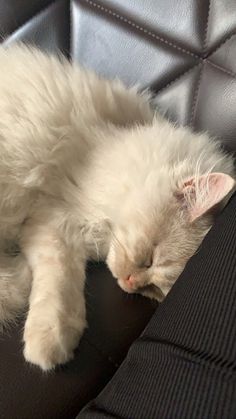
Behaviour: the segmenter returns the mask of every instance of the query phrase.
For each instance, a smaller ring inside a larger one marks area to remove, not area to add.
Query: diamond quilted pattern
[[[236,31],[236,9],[235,0],[229,0],[225,1],[219,0],[209,0],[205,2],[208,3],[208,20],[206,42],[209,50],[212,50],[213,48],[217,48],[220,44],[222,42],[229,37]]]
[[[216,67],[208,62],[203,65],[203,69],[200,77],[201,79],[196,97],[196,105],[194,110],[193,121],[197,130],[203,130],[207,127],[210,132],[223,140],[227,149],[236,151],[235,142],[236,133],[235,118],[236,78]]]
[[[187,1],[160,1],[105,0],[101,2],[93,0],[74,0],[72,17],[73,35],[72,55],[84,65],[108,77],[118,76],[129,84],[139,82],[144,87],[149,86],[156,95],[155,103],[172,119],[180,123],[189,125],[198,130],[206,130],[222,139],[226,149],[236,150],[236,136],[235,107],[236,99],[234,85],[235,81],[236,15],[236,3],[232,1],[224,2],[217,0],[207,2],[203,0]],[[224,100],[228,106],[222,108]]]
[[[201,71],[201,64],[197,63],[198,64],[194,66],[163,87],[163,88],[156,92],[156,97],[154,102],[159,108],[164,110],[167,117],[174,121],[178,121],[180,124],[187,125],[191,119],[192,115],[192,108],[193,98],[194,92],[197,88],[199,80],[199,76]]]
[[[115,22],[107,18],[107,13],[105,8],[105,20],[102,13],[98,15],[93,13],[79,2],[73,2],[72,15],[72,23],[74,27],[72,34],[72,56],[86,67],[94,69],[99,73],[109,78],[118,75],[125,83],[129,84],[139,83],[143,86],[162,86],[171,79],[195,64],[197,59],[194,56],[176,48],[172,48],[165,44],[161,43],[159,48],[156,48],[156,44],[155,33],[146,36],[141,29],[131,26],[132,36],[130,36],[130,23],[128,23],[128,30],[126,30],[126,23],[122,20],[122,16],[115,18]],[[99,8],[99,12],[104,10]],[[88,32],[88,27],[91,28]]]
[[[160,37],[169,42],[191,51],[196,54],[201,53],[205,37],[204,33],[208,11],[208,1],[202,0],[148,0],[144,1],[128,0],[105,0],[101,3],[107,8],[112,8],[116,13],[121,15],[132,21],[136,21],[139,25],[144,27],[151,31],[156,32]],[[202,19],[196,19],[196,15],[200,13],[205,17]],[[92,6],[92,2],[89,4]]]
[[[70,31],[69,21],[70,17],[68,4],[68,0],[59,0],[56,2],[52,2],[24,23],[6,38],[5,43],[8,45],[17,41],[23,41],[28,43],[32,43],[45,50],[52,51],[60,49],[67,57],[70,53],[69,35]]]
[[[41,10],[49,5],[53,0],[35,0],[34,2],[26,0],[22,0],[18,1],[10,0],[6,1],[4,0],[0,0],[0,33],[2,38],[4,38],[16,30],[21,26],[27,21],[32,18]]]
[[[211,62],[217,65],[219,70],[224,71],[233,77],[235,77],[236,75],[236,34],[234,34],[227,40],[214,52],[213,53],[210,58]]]

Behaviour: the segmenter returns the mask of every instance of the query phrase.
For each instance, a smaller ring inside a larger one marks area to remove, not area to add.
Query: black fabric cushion
[[[0,337],[0,419],[8,419],[74,418],[80,409],[104,387],[114,373],[125,356],[128,349],[131,344],[144,328],[155,308],[155,303],[139,296],[128,295],[121,291],[107,269],[102,265],[96,264],[88,266],[88,278],[86,286],[87,308],[87,316],[89,327],[86,331],[75,354],[75,358],[64,366],[58,367],[56,371],[51,373],[44,373],[37,368],[25,363],[22,352],[23,348],[22,340],[23,320],[19,325]]]
[[[79,415],[77,419],[106,419],[110,418],[135,419],[145,419],[149,418],[164,419],[234,419],[236,415],[236,319],[236,254],[235,250],[236,236],[236,196],[235,194],[228,206],[221,215],[205,239],[197,254],[193,257],[165,300],[158,309],[142,335],[132,346],[126,359],[116,374],[100,395]]]
[[[182,0],[177,2],[173,0],[42,0],[0,0],[0,34],[2,42],[8,45],[18,40],[30,42],[55,54],[59,50],[72,59],[104,76],[112,78],[117,76],[129,85],[139,83],[142,88],[148,87],[153,91],[156,104],[164,110],[170,118],[180,123],[190,125],[197,130],[206,130],[222,139],[227,149],[236,150],[236,53],[236,0],[210,0]],[[35,419],[72,418],[86,402],[97,394],[114,372],[124,357],[131,343],[140,333],[155,309],[155,304],[139,296],[129,297],[120,290],[105,267],[97,265],[88,268],[87,293],[89,327],[76,353],[75,360],[55,373],[46,375],[24,363],[21,339],[23,322],[6,335],[0,336],[0,418]]]

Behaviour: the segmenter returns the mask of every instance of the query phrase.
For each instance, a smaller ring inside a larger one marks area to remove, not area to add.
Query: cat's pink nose
[[[131,288],[133,288],[135,285],[135,280],[133,276],[131,275],[129,275],[125,280],[126,284]]]

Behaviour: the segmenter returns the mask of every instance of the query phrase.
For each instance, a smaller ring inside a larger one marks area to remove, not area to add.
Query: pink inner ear
[[[212,173],[210,174],[201,176],[198,180],[197,186],[194,178],[188,179],[184,184],[183,190],[184,195],[190,197],[190,203],[189,208],[191,222],[202,215],[214,206],[225,198],[235,185],[235,180],[230,176],[226,174],[220,173]]]

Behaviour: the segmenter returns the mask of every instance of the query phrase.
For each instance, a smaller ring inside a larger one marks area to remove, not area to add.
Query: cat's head
[[[169,178],[166,183],[162,180],[159,186],[159,193],[156,197],[150,189],[144,187],[140,194],[136,191],[121,210],[121,215],[112,233],[112,237],[107,259],[108,266],[122,289],[129,293],[138,293],[162,301],[179,275],[183,270],[187,261],[197,250],[203,238],[211,227],[213,219],[213,210],[229,193],[235,185],[234,180],[228,175],[220,173],[212,173],[198,178],[189,178],[177,185],[168,187],[171,183]]]

